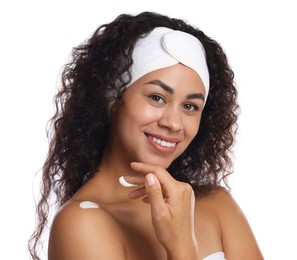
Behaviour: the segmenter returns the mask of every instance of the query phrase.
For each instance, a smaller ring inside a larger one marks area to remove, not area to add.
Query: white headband
[[[206,92],[205,97],[206,99],[209,89],[209,74],[203,45],[197,38],[190,34],[181,31],[177,31],[164,27],[156,27],[153,31],[143,38],[140,38],[136,43],[133,52],[133,63],[131,69],[132,82],[128,86],[144,75],[158,69],[165,68],[180,63],[194,70],[200,77],[203,83]]]

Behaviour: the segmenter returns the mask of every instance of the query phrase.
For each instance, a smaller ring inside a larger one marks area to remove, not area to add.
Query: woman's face
[[[123,95],[121,104],[115,104],[112,110],[112,127],[111,136],[112,144],[111,151],[116,151],[117,155],[126,158],[129,162],[136,161],[161,165],[166,168],[180,155],[184,152],[197,133],[201,117],[205,94],[203,84],[199,76],[192,69],[180,64],[166,68],[157,70],[143,76],[126,89]]]

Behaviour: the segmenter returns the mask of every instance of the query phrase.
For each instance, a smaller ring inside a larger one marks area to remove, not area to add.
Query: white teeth
[[[153,137],[149,135],[149,138],[155,142],[156,143],[162,146],[167,147],[173,147],[177,144],[175,143],[167,142],[167,141],[159,139],[155,137]]]

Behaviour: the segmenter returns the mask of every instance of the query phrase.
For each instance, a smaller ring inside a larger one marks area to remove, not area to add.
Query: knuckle
[[[186,190],[190,193],[194,192],[193,191],[193,189],[191,185],[187,183],[186,184]]]
[[[159,208],[159,210],[155,212],[154,217],[155,220],[158,221],[163,222],[168,220],[168,212],[164,210],[160,210]]]
[[[190,194],[190,196],[193,192],[192,186],[191,185],[187,183],[183,183],[181,186],[181,188],[182,192],[186,194]]]
[[[161,192],[161,191],[158,187],[154,185],[154,186],[148,188],[147,193],[149,197],[155,197],[160,196]]]

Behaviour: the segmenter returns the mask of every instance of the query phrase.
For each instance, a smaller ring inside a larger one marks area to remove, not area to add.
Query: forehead
[[[151,72],[145,75],[130,86],[137,85],[144,85],[149,82],[158,80],[164,83],[177,91],[178,90],[182,91],[199,92],[205,95],[205,89],[202,81],[199,75],[195,71],[188,67],[181,64],[177,64],[166,68],[159,69]]]

